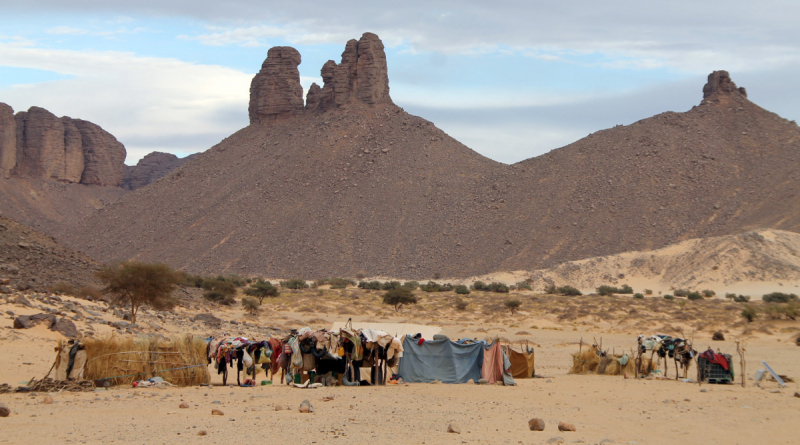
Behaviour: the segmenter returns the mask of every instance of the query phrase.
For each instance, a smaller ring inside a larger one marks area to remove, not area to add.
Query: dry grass
[[[111,385],[128,385],[135,381],[158,376],[171,383],[180,386],[188,386],[209,383],[210,377],[207,366],[199,366],[182,369],[169,370],[192,365],[207,365],[205,340],[190,335],[165,339],[143,336],[137,338],[112,335],[104,338],[88,339],[84,342],[87,355],[87,369],[86,378],[90,380],[109,379]]]

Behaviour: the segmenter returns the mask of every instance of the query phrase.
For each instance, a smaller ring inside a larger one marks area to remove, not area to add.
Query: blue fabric
[[[471,379],[476,383],[481,377],[481,369],[483,364],[484,348],[482,342],[468,345],[460,345],[449,340],[425,341],[422,345],[418,345],[416,340],[409,336],[405,336],[403,343],[403,357],[400,358],[398,372],[405,382],[412,383],[429,383],[436,380],[446,383],[465,383]]]

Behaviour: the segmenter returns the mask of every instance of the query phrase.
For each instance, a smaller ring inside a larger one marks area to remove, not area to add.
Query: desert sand
[[[0,393],[0,402],[12,409],[10,417],[0,419],[0,443],[222,443],[274,440],[297,443],[521,443],[525,444],[562,443],[718,443],[723,444],[796,443],[795,421],[800,408],[796,382],[782,389],[772,380],[755,387],[749,379],[745,388],[737,385],[702,385],[671,380],[639,380],[618,376],[568,375],[578,343],[602,339],[604,348],[623,352],[635,346],[635,335],[671,329],[691,334],[698,351],[710,347],[735,356],[734,338],[747,339],[747,376],[752,377],[764,359],[778,372],[795,378],[800,367],[800,349],[794,343],[800,322],[761,319],[747,325],[730,306],[740,306],[720,299],[692,302],[648,298],[637,301],[629,297],[559,297],[520,292],[513,296],[524,302],[520,312],[513,315],[498,308],[504,297],[480,293],[463,297],[471,303],[465,312],[453,309],[454,295],[422,293],[420,305],[402,308],[399,313],[377,303],[380,292],[322,289],[291,292],[266,302],[259,317],[246,316],[239,307],[222,308],[188,303],[169,318],[151,311],[140,315],[139,324],[164,335],[187,333],[204,336],[223,333],[261,337],[266,326],[328,328],[336,320],[403,321],[441,326],[449,337],[503,338],[510,341],[527,340],[536,345],[536,374],[542,378],[518,379],[516,388],[493,385],[402,384],[377,387],[300,389],[278,384],[245,388],[223,386],[215,374],[209,387],[142,388],[118,387],[83,393],[52,393],[53,404],[44,403],[46,394]],[[0,353],[6,360],[0,382],[17,386],[46,374],[54,358],[53,347],[60,335],[40,326],[25,330],[11,329],[14,315],[37,313],[46,305],[29,295],[33,307],[26,307],[0,299],[0,311],[6,315],[0,323]],[[75,321],[80,330],[95,335],[126,335],[99,321],[120,321],[103,303],[93,303],[62,296],[62,300],[81,304],[79,311],[103,315]],[[186,321],[194,314],[211,310],[225,322],[217,329]],[[528,419],[543,418],[546,426],[543,432],[529,431]],[[316,412],[301,415],[297,407],[308,398]],[[558,421],[575,424],[576,432],[558,432]],[[725,332],[726,341],[710,341],[714,330]],[[447,433],[450,423],[456,423],[461,433]],[[223,416],[210,414],[213,408],[223,411]],[[185,400],[190,408],[178,408]]]

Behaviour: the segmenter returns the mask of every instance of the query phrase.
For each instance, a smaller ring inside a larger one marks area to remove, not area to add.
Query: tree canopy
[[[394,306],[396,313],[403,305],[412,304],[418,304],[418,298],[412,293],[410,289],[401,286],[400,288],[392,289],[386,292],[383,297],[383,303]]]
[[[276,297],[280,294],[277,288],[269,283],[261,279],[260,279],[254,283],[250,284],[250,286],[243,291],[246,295],[254,297],[258,299],[259,304],[263,303],[263,300],[267,297]]]
[[[103,282],[105,286],[103,290],[115,303],[128,306],[131,313],[131,321],[136,324],[136,317],[139,310],[142,306],[149,306],[158,310],[169,310],[177,303],[172,297],[172,293],[183,278],[169,266],[161,263],[151,264],[131,261],[104,266],[96,273],[96,277]]]

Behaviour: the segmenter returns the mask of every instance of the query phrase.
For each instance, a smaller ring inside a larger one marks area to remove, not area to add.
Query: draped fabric
[[[534,352],[526,353],[521,353],[514,350],[509,347],[506,352],[511,363],[511,373],[514,378],[531,378],[533,375],[535,370],[534,363]]]
[[[481,377],[481,371],[484,360],[484,348],[483,344],[460,345],[449,340],[425,341],[421,344],[411,337],[407,335],[403,340],[403,355],[400,359],[398,373],[406,383],[429,383],[435,380],[445,383],[465,383],[471,379],[476,383]],[[502,364],[502,355],[499,356]]]
[[[484,356],[481,373],[483,379],[485,379],[490,384],[496,383],[498,381],[503,381],[503,353],[499,342],[495,342],[491,345],[485,347]]]

